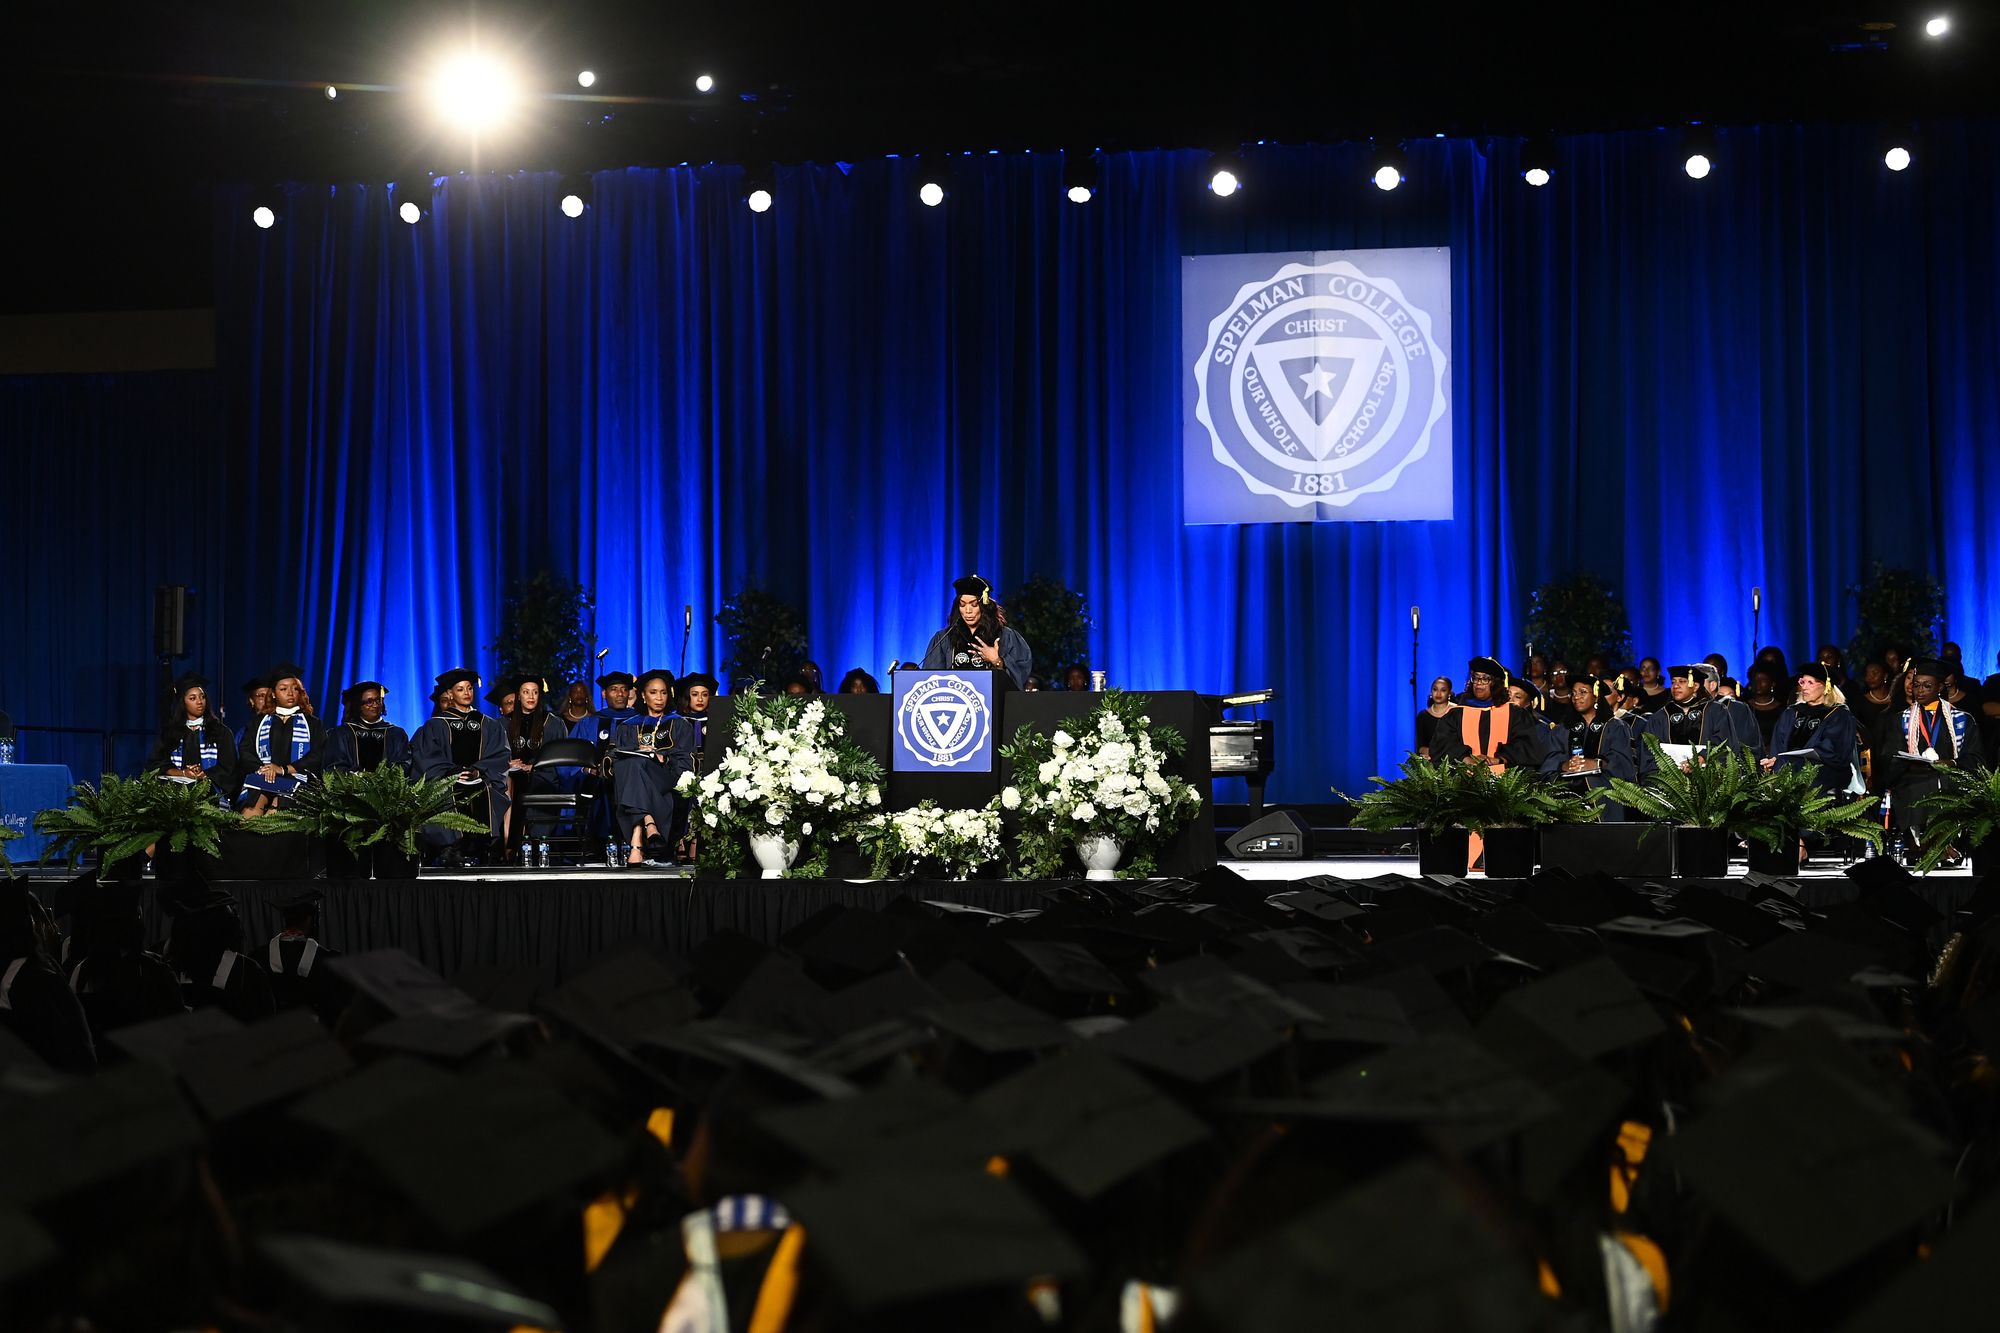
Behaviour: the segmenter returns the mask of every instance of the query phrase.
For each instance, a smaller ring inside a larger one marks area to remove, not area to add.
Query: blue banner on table
[[[47,842],[46,837],[33,829],[33,817],[43,810],[61,808],[67,805],[72,783],[71,771],[64,765],[42,765],[0,764],[0,823],[22,835],[21,839],[6,843],[5,852],[16,865],[26,865],[38,860]]]
[[[993,672],[986,671],[896,671],[893,686],[894,733],[891,771],[922,773],[992,773],[994,752],[995,689]]]
[[[1183,439],[1184,521],[1188,524],[1443,519],[1453,517],[1450,382],[1450,251],[1440,247],[1197,256],[1182,259]]]

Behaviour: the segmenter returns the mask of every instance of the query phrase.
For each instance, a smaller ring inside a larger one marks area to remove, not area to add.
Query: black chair
[[[584,846],[590,793],[578,790],[534,790],[533,775],[548,770],[588,768],[598,762],[595,740],[571,737],[545,742],[533,766],[524,792],[516,801],[523,846],[532,846],[544,840],[550,844],[552,857],[560,846],[572,850],[579,865],[589,860]],[[565,836],[556,831],[566,825],[569,831]]]

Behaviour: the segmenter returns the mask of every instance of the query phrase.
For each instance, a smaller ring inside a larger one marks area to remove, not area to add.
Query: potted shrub
[[[1974,874],[1984,875],[2000,867],[2000,841],[1994,836],[2000,829],[2000,770],[1939,765],[1937,772],[1943,784],[1940,790],[1919,799],[1917,805],[1929,815],[1917,867],[1926,872],[1936,868],[1953,847],[1970,856]]]
[[[16,877],[13,864],[6,851],[5,844],[20,838],[22,834],[17,830],[0,822],[0,873],[4,873],[5,877],[11,879]]]
[[[88,850],[98,853],[100,879],[137,879],[142,875],[148,847],[154,849],[156,872],[163,879],[182,879],[202,872],[201,858],[219,858],[223,836],[243,821],[221,805],[215,789],[206,779],[188,784],[161,781],[151,776],[128,779],[105,773],[98,785],[77,784],[67,807],[38,813],[34,826],[49,838],[41,858],[44,863],[61,858],[74,868]]]
[[[1758,766],[1757,778],[1746,791],[1730,829],[1748,843],[1749,870],[1781,877],[1797,874],[1800,864],[1800,843],[1803,835],[1857,838],[1879,847],[1883,831],[1872,815],[1876,802],[1871,796],[1845,801],[1819,787],[1811,766],[1783,766],[1767,771]]]
[[[260,834],[303,834],[326,844],[330,875],[363,878],[415,878],[419,859],[418,838],[422,828],[434,827],[466,833],[486,833],[486,824],[456,811],[454,785],[449,779],[412,779],[401,769],[386,765],[358,772],[330,772],[298,789],[286,806],[249,823]]]
[[[1592,822],[1599,816],[1597,806],[1574,791],[1551,783],[1531,769],[1517,767],[1498,773],[1477,764],[1466,765],[1468,802],[1463,817],[1468,829],[1481,835],[1484,846],[1484,869],[1489,878],[1526,878],[1533,874],[1538,858],[1539,830],[1550,825]]]
[[[1684,770],[1665,754],[1656,736],[1643,737],[1656,767],[1638,784],[1618,777],[1610,780],[1607,797],[1651,819],[1672,826],[1675,872],[1679,876],[1716,878],[1726,874],[1732,837],[1753,837],[1774,847],[1781,833],[1770,811],[1759,811],[1754,793],[1765,774],[1754,757],[1734,749],[1715,750]]]
[[[1469,828],[1466,822],[1473,809],[1472,771],[1478,766],[1412,757],[1402,763],[1400,779],[1371,778],[1378,788],[1357,798],[1348,798],[1354,806],[1353,825],[1368,831],[1383,832],[1414,828],[1417,832],[1420,873],[1464,876],[1469,865]]]

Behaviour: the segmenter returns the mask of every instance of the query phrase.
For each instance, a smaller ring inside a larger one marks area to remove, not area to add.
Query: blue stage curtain
[[[1849,633],[1852,584],[1872,559],[1941,571],[1950,588],[1948,630],[1976,664],[2000,647],[2000,545],[1980,539],[2000,463],[2000,278],[1994,250],[2000,134],[1983,124],[1929,126],[1912,171],[1889,173],[1868,130],[1780,126],[1723,131],[1710,180],[1688,181],[1671,133],[1566,138],[1552,186],[1525,187],[1512,145],[1438,138],[1412,144],[1404,188],[1374,191],[1359,146],[1256,148],[1238,199],[1207,195],[1205,155],[1181,150],[1108,155],[1096,202],[1067,204],[1056,156],[957,156],[944,208],[915,202],[926,167],[910,158],[779,168],[772,213],[744,209],[742,172],[719,166],[599,172],[583,219],[558,213],[559,178],[537,173],[292,189],[277,229],[252,229],[247,195],[222,204],[218,303],[228,444],[213,460],[246,527],[207,534],[227,562],[228,676],[297,653],[320,699],[363,674],[390,682],[394,716],[413,725],[432,672],[463,662],[486,667],[506,582],[546,564],[596,589],[599,639],[626,668],[678,664],[683,604],[695,607],[694,667],[720,655],[710,618],[728,592],[758,582],[802,603],[825,676],[915,656],[945,615],[950,577],[975,569],[1006,590],[1043,571],[1087,592],[1097,621],[1092,662],[1131,688],[1279,688],[1277,798],[1309,802],[1388,770],[1410,739],[1410,606],[1424,608],[1419,685],[1487,650],[1518,663],[1524,597],[1540,578],[1593,568],[1625,591],[1638,651],[1673,661],[1719,649],[1739,668],[1752,650],[1749,587],[1765,589],[1762,637],[1794,654]],[[1439,244],[1454,252],[1455,520],[1441,523],[1184,528],[1181,516],[1178,257],[1185,253]],[[395,217],[406,196],[430,210],[416,227]],[[93,638],[64,665],[89,680]]]

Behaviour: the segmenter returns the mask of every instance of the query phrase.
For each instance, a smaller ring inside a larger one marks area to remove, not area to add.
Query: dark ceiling
[[[841,4],[602,2],[444,4],[426,0],[123,0],[109,5],[40,5],[18,16],[1,90],[17,182],[63,187],[64,207],[5,209],[10,253],[42,256],[0,294],[10,311],[205,304],[210,193],[218,183],[308,179],[391,179],[414,172],[722,160],[789,161],[967,149],[1125,148],[1436,134],[1539,134],[1702,121],[1901,121],[1992,113],[2000,80],[2000,25],[1960,6],[1946,40],[1923,36],[1926,7],[1760,3],[1478,7],[1355,5]],[[435,53],[474,34],[520,67],[535,93],[509,139],[478,151],[431,128],[416,92]],[[573,76],[588,66],[601,78],[585,96]],[[379,88],[352,87],[331,103],[318,91],[326,82]],[[717,76],[714,94],[693,91],[698,72]]]

